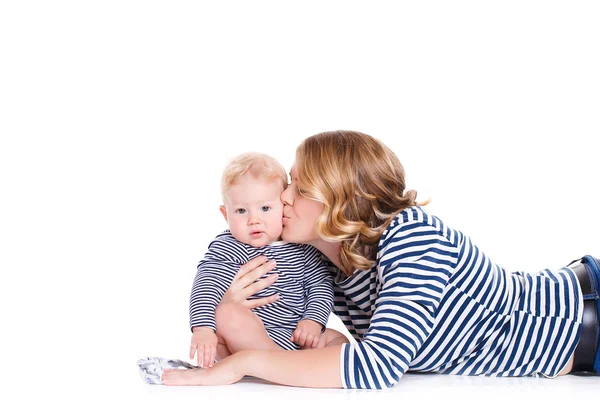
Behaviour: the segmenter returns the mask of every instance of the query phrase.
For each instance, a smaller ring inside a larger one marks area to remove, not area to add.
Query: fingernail
[[[272,261],[269,261],[268,265],[274,265],[272,266],[276,265],[276,261],[274,260],[270,260]]]

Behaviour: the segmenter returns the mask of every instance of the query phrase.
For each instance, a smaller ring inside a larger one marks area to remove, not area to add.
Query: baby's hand
[[[308,319],[304,319],[299,322],[291,338],[291,341],[296,343],[301,346],[307,348],[316,348],[319,342],[320,337],[322,328],[321,324],[315,321]]]
[[[190,352],[190,359],[194,359],[195,352],[197,352],[197,365],[203,368],[212,367],[215,359],[218,339],[213,329],[204,327],[193,327],[193,334],[191,339]]]

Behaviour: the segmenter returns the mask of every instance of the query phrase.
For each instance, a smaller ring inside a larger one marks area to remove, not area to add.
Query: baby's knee
[[[233,303],[227,303],[225,304],[220,304],[215,311],[215,316],[217,328],[217,332],[221,331],[225,331],[229,332],[233,330],[238,331],[242,329],[244,317],[249,311],[247,308],[241,305]]]

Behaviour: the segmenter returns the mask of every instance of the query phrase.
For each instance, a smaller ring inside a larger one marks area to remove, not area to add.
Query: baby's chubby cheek
[[[279,225],[278,225],[274,232],[274,235],[278,237],[281,236],[281,235],[283,231],[283,225],[281,224]]]

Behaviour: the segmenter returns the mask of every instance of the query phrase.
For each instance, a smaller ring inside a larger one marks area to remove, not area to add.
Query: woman
[[[493,263],[467,237],[426,212],[416,201],[416,192],[405,189],[404,169],[394,153],[376,139],[358,132],[338,131],[318,134],[308,138],[298,147],[289,187],[281,194],[284,205],[283,240],[314,245],[330,260],[335,283],[335,310],[357,342],[295,352],[263,351],[242,351],[222,360],[211,369],[166,370],[161,378],[166,385],[211,385],[232,383],[247,375],[286,385],[313,387],[379,388],[395,385],[406,371],[475,375],[510,376],[542,375],[551,377],[572,372],[573,368],[593,370],[598,361],[596,337],[599,270],[595,259],[590,258],[554,272],[545,270],[537,274],[509,273]],[[224,300],[242,304],[249,295],[269,284],[262,281],[254,282],[270,268],[251,261],[242,268]],[[583,302],[586,293],[591,299]]]

